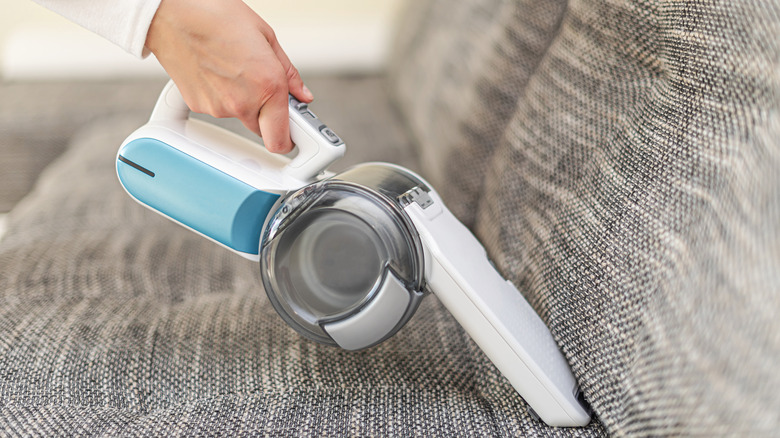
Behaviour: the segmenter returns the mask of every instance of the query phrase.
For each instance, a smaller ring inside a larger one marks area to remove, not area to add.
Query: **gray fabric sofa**
[[[34,189],[12,209],[0,248],[0,429],[3,435],[527,436],[773,436],[780,426],[780,105],[780,5],[776,2],[549,1],[444,0],[411,3],[400,22],[390,70],[384,77],[305,77],[318,99],[312,108],[349,143],[348,155],[336,168],[367,160],[392,161],[422,172],[436,186],[455,213],[474,230],[503,274],[515,283],[551,329],[595,414],[587,428],[555,429],[533,420],[522,400],[433,296],[427,297],[411,322],[394,337],[376,347],[355,353],[315,344],[299,336],[275,314],[258,281],[256,266],[136,205],[117,184],[112,161],[120,142],[148,116],[133,93],[129,111],[115,110],[73,131],[66,151],[38,177]],[[150,108],[162,83],[144,85]]]

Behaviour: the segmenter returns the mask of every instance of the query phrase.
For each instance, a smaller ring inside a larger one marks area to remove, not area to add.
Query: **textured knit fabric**
[[[144,48],[149,27],[161,0],[109,0],[105,1],[83,0],[32,0],[37,3],[94,32],[112,42],[128,52],[138,57],[148,54]]]
[[[780,427],[780,212],[780,6],[777,1],[527,1],[443,0],[413,3],[399,40],[393,80],[396,99],[420,146],[426,171],[455,211],[474,228],[499,268],[518,286],[552,328],[600,422],[614,435],[776,436]]]
[[[133,202],[118,184],[114,169],[115,152],[126,135],[144,122],[144,115],[101,119],[75,136],[68,151],[42,175],[34,191],[11,212],[8,232],[0,243],[0,436],[82,436],[366,436],[589,436],[603,432],[596,421],[589,428],[568,430],[548,428],[530,417],[523,401],[433,296],[427,297],[411,322],[389,341],[363,352],[348,352],[310,342],[289,328],[274,311],[260,285],[256,265],[178,226]],[[313,109],[350,143],[347,161],[385,160],[416,167],[411,147],[383,94],[381,80],[352,78],[348,80],[306,80],[318,93]]]

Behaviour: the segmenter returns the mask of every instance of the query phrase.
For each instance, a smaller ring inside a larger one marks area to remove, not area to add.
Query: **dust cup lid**
[[[407,218],[396,204],[371,188],[343,181],[328,180],[304,188],[287,196],[269,219],[261,249],[260,267],[264,285],[270,300],[281,317],[303,335],[318,342],[337,345],[350,350],[365,348],[380,342],[393,334],[411,317],[419,302],[423,266],[416,234]]]

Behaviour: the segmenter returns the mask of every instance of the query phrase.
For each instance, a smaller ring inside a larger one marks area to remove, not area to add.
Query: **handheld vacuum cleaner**
[[[366,349],[389,338],[410,320],[427,291],[434,293],[542,420],[552,426],[584,426],[591,420],[568,364],[546,326],[518,290],[495,270],[478,240],[448,210],[435,190],[421,177],[405,168],[385,163],[363,163],[335,175],[325,169],[346,152],[342,139],[316,117],[307,105],[289,96],[290,132],[299,153],[292,159],[267,152],[261,145],[212,124],[189,118],[190,111],[173,82],[169,82],[159,97],[149,122],[130,135],[120,147],[116,163],[119,180],[129,195],[143,205],[246,258],[257,261],[268,298],[281,317],[300,334],[312,340],[350,350]]]

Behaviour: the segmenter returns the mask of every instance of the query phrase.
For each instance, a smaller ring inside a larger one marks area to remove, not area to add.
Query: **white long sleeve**
[[[33,0],[40,5],[57,13],[116,44],[128,52],[138,57],[145,57],[148,53],[144,47],[148,29],[161,0]]]

